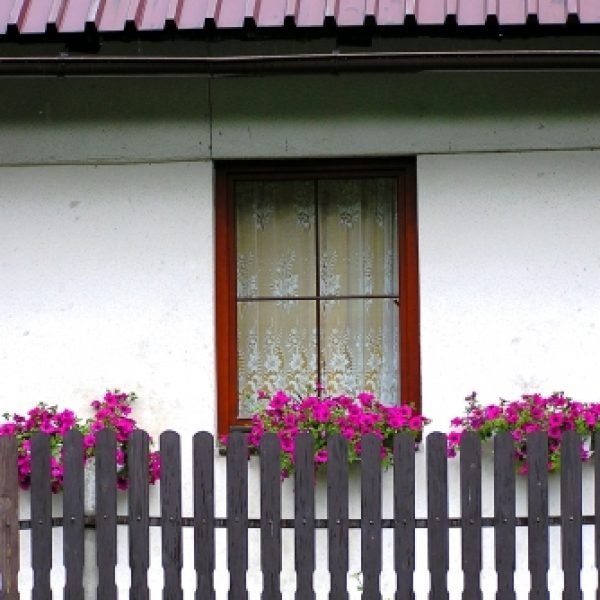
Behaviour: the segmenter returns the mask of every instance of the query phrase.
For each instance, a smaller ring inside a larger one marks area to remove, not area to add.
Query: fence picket
[[[548,530],[548,444],[546,433],[538,431],[527,435],[528,475],[528,536],[529,568],[531,580],[530,600],[547,600],[549,596],[547,577],[549,563]]]
[[[32,457],[31,478],[31,551],[33,574],[32,600],[52,600],[52,595],[50,580],[50,574],[52,563],[52,535],[51,510],[50,457],[49,435],[38,432],[33,434],[31,442]]]
[[[181,576],[181,570],[183,565],[182,548],[181,507],[181,463],[180,440],[179,434],[173,431],[164,431],[160,437],[160,447],[161,459],[168,468],[161,469],[160,482],[162,561],[164,575],[163,600],[183,600],[183,595]]]
[[[116,440],[114,431],[107,429],[103,429],[96,434],[95,481],[96,515],[96,552],[98,571],[98,580],[97,597],[103,600],[117,600],[117,591],[115,579],[115,569],[117,562],[116,495]]]
[[[414,600],[413,580],[415,564],[415,440],[409,433],[403,433],[395,436],[393,442],[394,464],[393,482],[394,496],[394,562],[396,573],[396,591],[395,600]]]
[[[582,472],[580,454],[580,436],[574,431],[567,431],[563,433],[561,444],[561,530],[562,560],[564,579],[563,600],[581,600],[582,594],[580,579],[582,564]]]
[[[16,438],[11,436],[0,436],[0,599],[5,600],[15,600],[19,599],[18,584],[19,556],[19,529],[18,514],[19,508],[18,497],[17,442]]]
[[[362,600],[370,600],[381,599],[380,584],[380,577],[382,565],[381,502],[381,441],[371,433],[362,438],[361,469],[361,567],[363,576],[362,585]]]
[[[214,438],[210,433],[200,432],[193,437],[193,469],[194,491],[194,562],[197,581],[195,599],[200,600],[214,600],[215,596],[214,583],[215,550],[214,515]]]
[[[227,530],[228,565],[230,580],[229,600],[247,600],[248,596],[246,581],[246,574],[248,566],[248,521],[247,502],[248,498],[247,445],[246,434],[236,431],[229,436],[227,455]]]
[[[431,584],[429,596],[430,600],[447,600],[449,596],[447,588],[447,574],[449,566],[448,501],[446,443],[446,436],[441,433],[435,432],[428,435],[426,445],[427,475],[428,529],[428,561],[431,580]]]
[[[128,497],[129,511],[129,556],[131,577],[130,600],[149,600],[149,591],[147,579],[149,564],[149,500],[148,465],[149,453],[148,444],[149,440],[146,431],[136,430],[130,434],[128,442],[128,458],[130,466],[137,465],[137,468],[129,468],[129,493]]]
[[[328,560],[330,575],[330,588],[329,599],[334,600],[343,600],[348,598],[347,583],[347,577],[349,560],[348,535],[348,519],[349,515],[348,502],[348,476],[347,443],[338,433],[330,436],[327,443],[328,462],[327,467],[328,551]]]
[[[463,600],[481,600],[482,528],[493,524],[481,515],[481,444],[477,433],[466,433],[461,440],[460,469],[461,520],[448,519],[448,479],[445,434],[433,433],[426,440],[428,518],[415,520],[415,449],[413,437],[403,433],[393,439],[394,467],[394,518],[382,520],[381,501],[380,439],[367,434],[362,440],[361,521],[349,519],[347,443],[339,434],[328,438],[327,519],[316,521],[313,439],[305,433],[296,440],[294,503],[296,600],[314,600],[315,526],[328,528],[329,599],[348,599],[349,527],[361,527],[362,599],[381,600],[382,528],[394,528],[394,563],[397,581],[395,600],[414,600],[415,528],[426,527],[431,600],[448,600],[449,527],[461,527],[462,544]],[[560,525],[564,581],[563,600],[583,600],[581,585],[583,523],[593,524],[598,533],[600,506],[600,461],[595,462],[595,514],[582,516],[582,473],[579,435],[572,431],[563,433],[560,477],[561,515],[548,516],[548,435],[539,431],[528,436],[527,521],[515,517],[514,443],[509,431],[497,435],[494,441],[494,517],[497,583],[496,600],[516,600],[514,587],[516,527],[527,525],[531,600],[548,600],[549,525]],[[227,457],[227,519],[214,517],[214,437],[207,432],[194,435],[194,547],[197,578],[196,600],[214,600],[215,527],[227,527],[227,557],[230,576],[229,600],[247,600],[248,526],[261,528],[262,599],[281,600],[282,527],[290,527],[289,521],[281,518],[281,492],[278,436],[265,434],[260,447],[260,520],[248,520],[248,467],[246,435],[238,431],[230,436]],[[162,526],[163,599],[182,600],[182,527],[193,523],[182,517],[180,437],[173,431],[162,433],[161,520],[149,518],[148,435],[142,431],[133,433],[129,442],[129,517],[116,515],[116,443],[114,431],[102,430],[96,436],[96,529],[99,599],[116,600],[117,521],[128,524],[131,578],[130,599],[148,600],[149,524]],[[84,511],[83,443],[81,433],[72,430],[65,435],[63,517],[51,517],[50,437],[40,432],[32,436],[31,519],[18,523],[16,439],[0,436],[0,600],[14,600],[20,596],[17,589],[19,527],[31,529],[32,600],[51,600],[52,526],[63,526],[63,560],[66,574],[63,598],[70,600],[83,599]],[[600,535],[595,536],[596,562],[600,554]],[[600,431],[593,440],[600,447]]]
[[[280,449],[279,440],[276,434],[270,433],[263,436],[260,446],[261,492],[261,567],[263,578],[263,586],[262,599],[267,600],[280,600],[282,596],[280,589],[281,555],[281,496],[280,473]]]
[[[461,529],[462,539],[462,564],[464,579],[463,600],[478,600],[482,599],[482,593],[480,580],[482,563],[481,516],[481,441],[478,432],[466,432],[461,439],[460,466],[461,509],[462,525]]]
[[[83,600],[84,596],[83,579],[84,555],[84,498],[83,451],[82,434],[74,429],[66,433],[64,444],[64,482],[63,505],[63,558],[65,570],[65,577],[64,600]]]
[[[514,575],[516,562],[515,555],[515,527],[516,523],[515,496],[516,491],[514,461],[514,442],[509,431],[498,433],[494,440],[494,504],[495,526],[495,563],[498,583],[496,596],[496,600],[515,600]]]
[[[295,454],[295,519],[294,523],[295,533],[295,566],[297,583],[295,596],[296,600],[314,600],[313,574],[315,569],[315,495],[314,491],[315,479],[313,456],[314,452],[314,445],[312,437],[309,433],[303,433],[296,439]]]

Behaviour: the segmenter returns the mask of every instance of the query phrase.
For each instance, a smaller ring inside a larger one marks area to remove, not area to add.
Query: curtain
[[[398,402],[398,367],[399,339],[398,326],[397,195],[395,179],[371,177],[357,179],[313,179],[290,181],[248,181],[236,185],[236,234],[237,252],[238,380],[241,417],[247,417],[258,408],[255,392],[262,390],[271,393],[279,389],[298,395],[313,391],[317,381],[323,385],[327,393],[338,394],[370,390],[386,403]]]

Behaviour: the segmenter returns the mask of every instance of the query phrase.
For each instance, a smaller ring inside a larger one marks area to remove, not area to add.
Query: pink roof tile
[[[407,15],[414,15],[418,25],[443,25],[449,16],[455,17],[459,26],[483,26],[488,16],[496,16],[499,25],[525,25],[530,14],[536,17],[541,25],[564,25],[570,15],[577,15],[582,24],[600,23],[600,0],[98,0],[96,5],[93,0],[0,0],[0,34],[6,33],[8,25],[15,23],[20,33],[44,33],[48,24],[55,23],[59,32],[74,32],[83,31],[88,20],[93,21],[100,32],[122,31],[128,21],[133,21],[138,31],[163,30],[170,17],[174,19],[176,27],[183,30],[204,28],[208,19],[213,20],[217,28],[242,28],[246,18],[252,18],[258,27],[281,27],[288,15],[299,28],[323,26],[329,15],[339,27],[362,26],[367,17],[372,17],[378,26],[403,25]]]

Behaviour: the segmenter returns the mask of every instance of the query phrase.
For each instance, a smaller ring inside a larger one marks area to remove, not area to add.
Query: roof
[[[208,26],[220,29],[241,29],[251,20],[258,28],[275,28],[293,24],[299,28],[319,28],[325,26],[326,20],[340,27],[361,26],[369,20],[379,26],[403,26],[407,21],[426,26],[444,25],[448,18],[455,19],[458,26],[482,26],[492,17],[500,25],[524,25],[533,18],[541,25],[562,25],[573,19],[582,24],[600,24],[600,0],[0,0],[0,34],[6,33],[9,27],[15,27],[19,34],[44,34],[48,26],[55,27],[59,34],[83,32],[88,24],[92,24],[99,33],[120,32],[130,23],[139,31],[161,31],[173,24],[177,30],[202,30]]]

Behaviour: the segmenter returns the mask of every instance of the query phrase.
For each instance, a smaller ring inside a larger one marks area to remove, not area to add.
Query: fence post
[[[12,436],[1,436],[0,441],[0,600],[18,600],[18,592],[19,548],[18,501],[17,448],[16,438]]]

